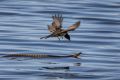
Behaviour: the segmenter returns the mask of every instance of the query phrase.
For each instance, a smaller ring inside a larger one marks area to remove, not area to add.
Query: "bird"
[[[52,16],[53,21],[52,22],[49,26],[48,24],[48,29],[51,34],[40,38],[40,39],[44,39],[42,38],[46,39],[52,37],[56,37],[60,40],[61,37],[63,40],[63,37],[67,39],[67,40],[71,40],[70,35],[68,33],[69,31],[73,31],[80,26],[80,21],[75,22],[74,24],[70,26],[66,29],[63,29],[62,22],[63,24],[63,16],[59,14],[58,15],[54,14],[56,15]]]

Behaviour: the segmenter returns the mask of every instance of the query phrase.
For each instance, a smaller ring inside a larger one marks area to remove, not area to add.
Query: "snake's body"
[[[64,57],[62,58],[67,57],[71,57],[78,58],[79,57],[81,53],[75,53],[77,54],[65,55],[54,55],[40,54],[9,54],[2,57],[25,57],[38,58],[60,58]]]

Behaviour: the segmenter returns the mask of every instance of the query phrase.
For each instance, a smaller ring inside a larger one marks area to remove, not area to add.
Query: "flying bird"
[[[49,24],[48,26],[48,30],[49,30],[51,34],[40,38],[41,39],[45,38],[46,39],[52,37],[57,37],[60,41],[60,37],[61,38],[65,37],[66,39],[70,40],[70,35],[68,33],[69,31],[73,31],[80,26],[80,21],[78,21],[72,25],[67,28],[68,29],[63,29],[62,25],[63,21],[63,19],[62,15],[58,15],[60,14],[52,16],[53,21],[50,26]]]

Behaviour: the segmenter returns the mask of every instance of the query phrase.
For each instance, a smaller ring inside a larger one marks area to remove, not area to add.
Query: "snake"
[[[20,53],[16,54],[8,54],[1,57],[25,57],[38,58],[63,58],[68,57],[79,58],[79,57],[81,53],[80,51],[79,53],[77,53],[66,55],[55,55],[41,54],[32,54],[26,53],[22,54],[24,53],[18,54]]]

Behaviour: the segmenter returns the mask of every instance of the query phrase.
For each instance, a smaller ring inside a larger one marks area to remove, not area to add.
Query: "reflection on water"
[[[34,53],[57,54],[69,54],[79,52],[83,52],[80,59],[71,58],[53,59],[12,59],[0,58],[0,80],[22,80],[20,79],[29,80],[44,80],[42,79],[48,80],[65,79],[80,80],[78,79],[87,80],[91,80],[95,79],[100,80],[115,80],[119,79],[120,71],[119,69],[120,65],[120,48],[119,50],[120,44],[120,26],[119,28],[120,22],[120,0],[102,0],[98,1],[84,0],[62,0],[58,1],[52,0],[43,0],[45,1],[37,0],[18,0],[20,1],[12,0],[0,0],[0,18],[1,16],[0,23],[0,57],[4,54],[19,53]],[[52,38],[40,40],[40,37],[50,34],[47,30],[47,25],[51,23],[51,15],[59,13],[63,14],[64,20],[64,28],[66,28],[77,21],[81,21],[81,25],[76,31],[70,32],[71,37],[71,41],[64,39],[60,41],[56,38]]]

